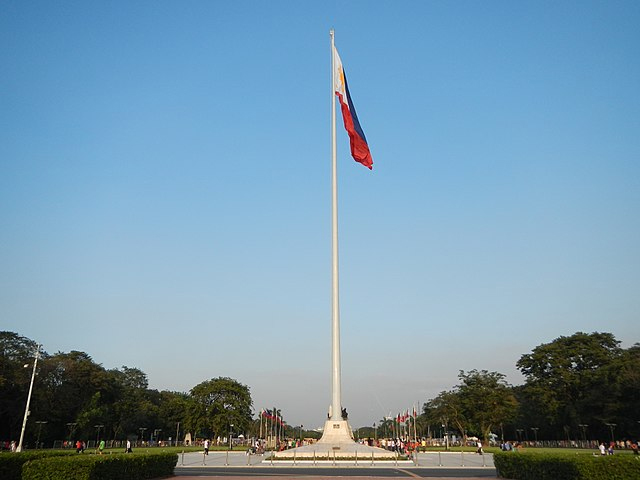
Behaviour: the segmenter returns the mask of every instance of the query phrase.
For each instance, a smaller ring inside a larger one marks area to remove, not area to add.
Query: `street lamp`
[[[25,410],[19,443],[16,450],[17,452],[21,452],[22,450],[24,436],[28,417],[30,413],[29,409],[32,393],[34,381],[36,373],[37,363],[39,356],[40,344],[38,344],[35,353],[34,358],[35,356],[30,384]],[[28,364],[24,366],[26,369],[29,365]]]
[[[45,421],[37,421],[35,422],[38,426],[38,433],[37,438],[36,449],[39,448],[40,442],[40,438],[42,426],[43,424],[47,424],[49,422]]]
[[[139,428],[140,432],[141,446],[144,441],[144,432],[145,432],[147,428],[145,427],[141,427]]]
[[[586,424],[579,424],[579,426],[582,430],[583,443],[584,441],[586,444],[586,428],[589,426]]]
[[[300,436],[300,442],[302,442],[302,431],[303,425],[300,425],[300,433],[299,438]]]
[[[229,450],[232,450],[232,430],[234,426],[234,424],[230,424],[229,433]]]
[[[154,431],[154,435],[155,443],[158,444],[159,439],[159,435],[162,430],[163,429],[155,429]]]
[[[615,442],[614,435],[614,428],[618,425],[614,423],[606,423],[604,424],[610,427],[611,437],[611,441],[614,442]]]
[[[71,442],[71,438],[73,435],[75,431],[77,424],[78,423],[72,422],[68,422],[70,423],[66,423],[66,425],[69,429],[69,433],[68,442]]]
[[[535,442],[537,445],[537,431],[540,429],[537,427],[531,427],[531,429],[534,433],[535,438]]]
[[[521,441],[522,441],[522,435],[523,429],[516,429],[516,431],[518,434],[518,440]]]
[[[96,448],[98,447],[100,438],[100,430],[105,426],[102,424],[93,425],[95,426],[93,427],[97,429]]]

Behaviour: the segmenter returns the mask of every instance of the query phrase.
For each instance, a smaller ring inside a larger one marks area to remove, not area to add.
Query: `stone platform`
[[[350,427],[346,420],[326,420],[322,438],[316,443],[295,448],[275,453],[274,460],[285,459],[318,459],[323,458],[327,459],[354,458],[371,459],[372,457],[379,459],[384,458],[391,459],[395,455],[391,452],[380,448],[359,444],[354,441]]]

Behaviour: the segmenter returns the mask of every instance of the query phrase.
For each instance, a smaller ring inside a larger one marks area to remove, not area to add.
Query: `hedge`
[[[601,456],[575,454],[535,453],[499,452],[494,454],[494,463],[499,477],[514,480],[621,480],[640,479],[640,460],[637,456],[625,455]]]
[[[22,480],[22,475],[23,465],[30,461],[47,457],[58,456],[67,456],[76,452],[43,450],[34,450],[17,453],[10,453],[8,452],[0,454],[0,479],[5,480]]]
[[[174,453],[159,453],[155,454],[143,454],[129,455],[125,454],[76,456],[66,458],[54,457],[31,461],[24,465],[23,470],[22,480],[143,480],[171,476],[178,459],[178,455]]]

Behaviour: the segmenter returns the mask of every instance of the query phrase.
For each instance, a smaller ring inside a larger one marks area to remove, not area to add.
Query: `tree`
[[[113,421],[111,407],[118,397],[116,385],[113,379],[101,365],[95,363],[89,355],[84,352],[72,351],[68,353],[60,352],[52,356],[45,362],[44,375],[42,382],[45,387],[44,391],[49,393],[48,415],[53,423],[65,424],[69,422],[78,422],[78,434],[86,438],[93,437],[95,423],[107,425]]]
[[[229,433],[230,425],[234,425],[234,430],[242,432],[246,431],[251,422],[252,401],[249,388],[233,379],[226,377],[220,377],[200,383],[191,389],[189,406],[186,420],[187,428],[197,436],[224,436]]]
[[[611,417],[616,416],[617,403],[620,401],[613,386],[616,382],[615,373],[623,370],[624,353],[615,337],[609,333],[590,333],[578,332],[568,337],[561,336],[549,343],[540,345],[530,353],[521,356],[517,363],[518,368],[526,378],[524,386],[520,392],[524,401],[529,408],[525,411],[523,421],[530,423],[541,420],[552,427],[547,435],[562,438],[570,437],[571,431],[578,436],[578,425],[591,424],[591,431],[601,435],[606,432],[605,421],[620,423]],[[630,379],[634,378],[632,373]]]
[[[12,332],[0,331],[0,438],[16,438],[20,431],[30,379],[31,370],[23,367],[27,364],[32,364],[37,346],[36,342]]]
[[[465,443],[469,432],[477,433],[488,443],[492,428],[515,417],[517,410],[518,403],[512,391],[512,387],[504,380],[505,376],[497,372],[471,370],[467,373],[460,371],[459,376],[461,383],[449,391],[443,391],[435,398],[426,403],[424,407],[424,414],[430,421],[445,425],[445,429],[452,426],[460,432]]]
[[[443,391],[435,398],[431,400],[424,405],[424,413],[429,422],[444,426],[446,431],[452,426],[458,430],[466,442],[467,433],[469,422],[466,416],[458,389],[457,387],[450,391]],[[448,435],[447,431],[444,435]]]
[[[517,412],[518,403],[512,391],[512,387],[506,382],[503,373],[472,370],[466,373],[460,370],[459,378],[461,382],[458,391],[461,408],[469,422],[470,428],[478,432],[487,444],[490,440],[489,435],[494,427],[514,418]]]

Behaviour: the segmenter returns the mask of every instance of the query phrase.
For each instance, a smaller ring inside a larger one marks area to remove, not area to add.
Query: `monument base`
[[[384,449],[360,444],[354,441],[352,432],[347,420],[332,421],[328,419],[325,423],[323,434],[320,440],[316,443],[274,453],[274,459],[321,459],[326,458],[327,460],[345,458],[359,458],[364,459],[373,457],[378,459],[385,458],[393,458],[394,453]]]

